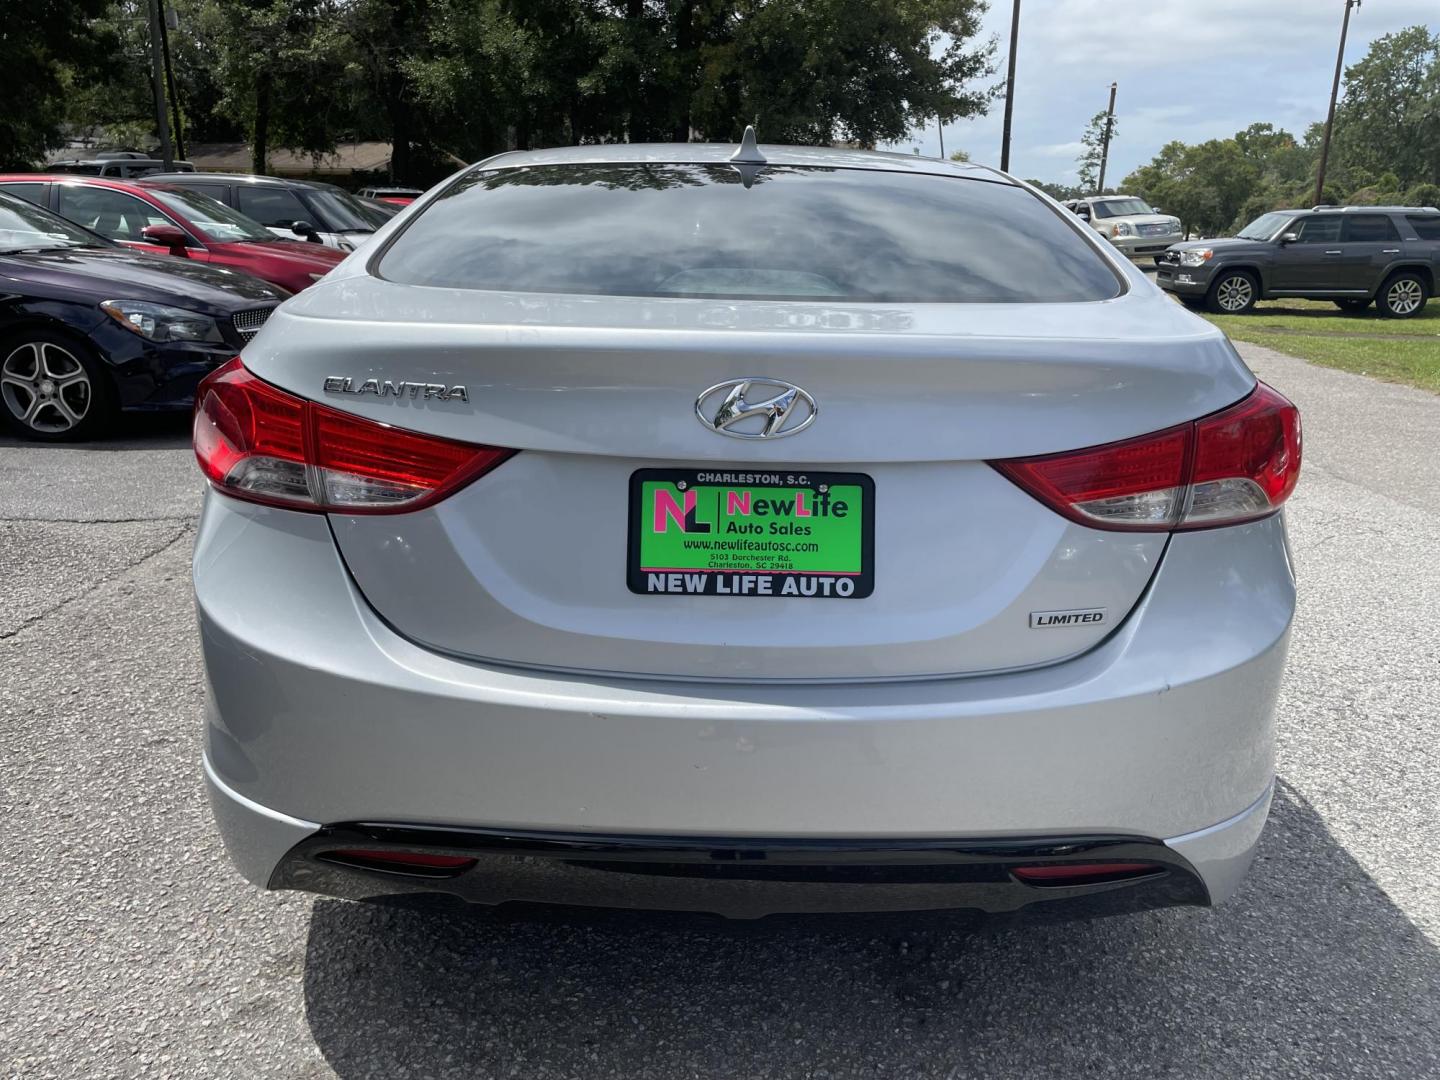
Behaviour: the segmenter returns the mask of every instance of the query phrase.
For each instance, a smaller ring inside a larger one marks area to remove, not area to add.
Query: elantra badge
[[[350,377],[332,376],[325,378],[323,386],[326,393],[371,394],[381,397],[389,397],[431,400],[468,402],[468,391],[464,385],[451,386],[444,384],[415,382],[406,380],[386,380],[368,379],[358,381]]]

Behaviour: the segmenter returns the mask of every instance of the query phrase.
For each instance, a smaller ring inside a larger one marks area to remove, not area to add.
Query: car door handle
[[[1328,250],[1324,251],[1324,255],[1339,255],[1343,254],[1343,250],[1339,249],[1332,250]]]
[[[1395,254],[1400,252],[1400,249],[1382,249],[1382,253],[1387,254]]]

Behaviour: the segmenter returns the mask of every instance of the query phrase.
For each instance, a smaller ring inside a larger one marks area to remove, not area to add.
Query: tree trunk
[[[530,110],[527,104],[521,103],[516,120],[515,132],[516,150],[527,150],[531,149],[532,136]]]
[[[251,172],[264,175],[267,171],[268,142],[270,119],[272,88],[271,76],[268,70],[262,70],[257,74],[255,92],[256,96],[254,123],[252,137],[252,151]]]
[[[180,110],[164,14],[163,5],[159,25],[166,85],[171,113],[171,124],[176,158],[183,160],[186,156]]]
[[[390,124],[392,151],[390,163],[391,183],[406,184],[412,180],[412,163],[411,144],[413,119],[410,104],[405,97],[404,75],[395,67],[391,67],[386,79],[386,106]]]
[[[673,137],[675,142],[688,142],[690,137],[691,119],[691,108],[695,87],[694,24],[695,0],[682,0],[676,12],[675,40],[681,79],[679,107],[680,113],[674,126]]]

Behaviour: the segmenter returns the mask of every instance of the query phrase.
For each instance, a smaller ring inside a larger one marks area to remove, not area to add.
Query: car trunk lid
[[[1083,652],[1105,637],[1136,603],[1164,551],[1165,534],[1105,532],[1067,521],[1022,491],[985,462],[1117,441],[1203,415],[1244,396],[1254,381],[1222,337],[1148,290],[1103,303],[1026,306],[1006,305],[852,305],[566,297],[409,289],[354,277],[328,282],[289,302],[246,350],[245,363],[262,378],[338,409],[419,431],[522,451],[494,471],[435,506],[403,515],[331,515],[337,543],[365,599],[397,629],[428,647],[486,661],[579,671],[692,679],[838,680],[968,674],[1042,665]],[[637,513],[634,491],[650,477],[699,482],[702,474],[754,500],[790,499],[790,512],[747,519],[769,543],[773,524],[795,526],[794,492],[834,483],[869,501],[873,535],[864,568],[874,588],[811,595],[689,591],[683,576],[675,590],[634,591],[636,570],[686,570],[638,566],[634,536],[647,527],[677,527],[690,509],[721,524],[703,505],[687,508],[682,487],[669,488],[676,514]],[[793,384],[814,398],[816,420],[794,438],[738,439],[721,436],[695,404],[708,387],[752,378]]]

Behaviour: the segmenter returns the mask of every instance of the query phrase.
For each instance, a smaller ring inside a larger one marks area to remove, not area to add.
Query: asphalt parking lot
[[[1302,599],[1280,711],[1279,790],[1258,861],[1238,898],[1218,911],[1180,910],[1016,931],[972,928],[959,921],[721,924],[653,917],[564,919],[362,905],[252,890],[230,871],[209,823],[198,767],[203,692],[190,605],[188,563],[200,490],[184,423],[132,425],[120,438],[71,450],[0,442],[0,911],[0,1069],[12,1077],[989,1077],[1440,1077],[1440,426],[1440,398],[1241,346],[1252,366],[1305,410],[1306,470],[1289,512]]]

